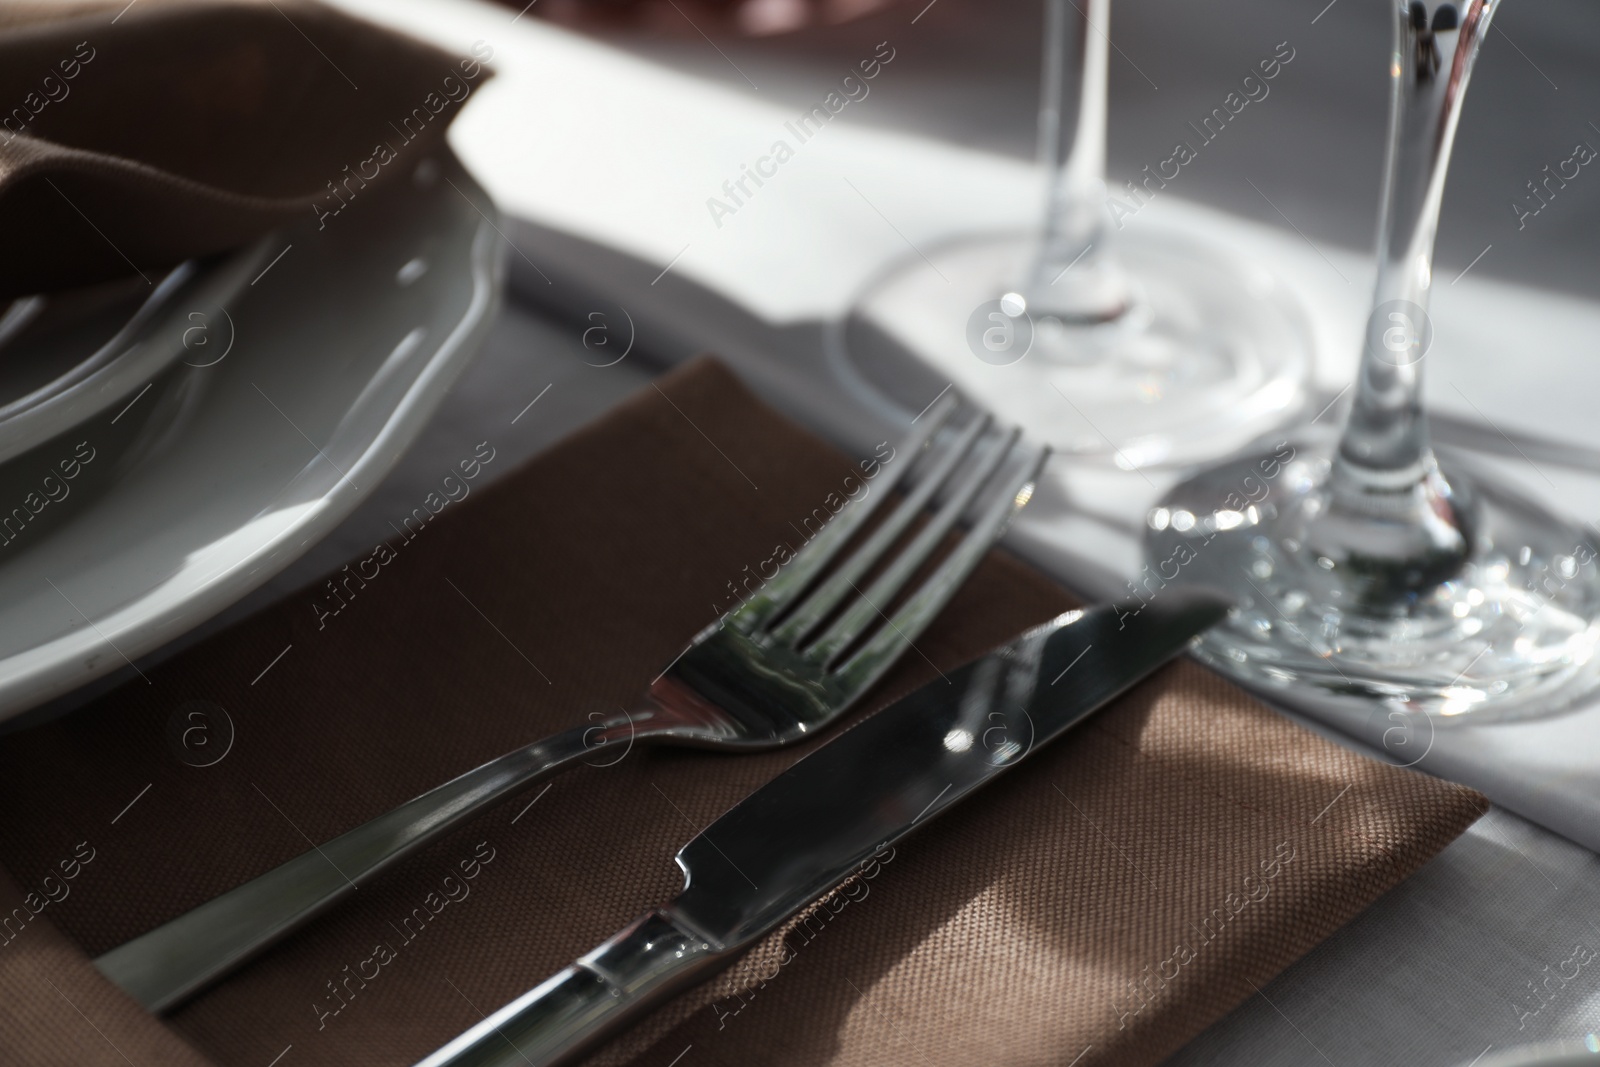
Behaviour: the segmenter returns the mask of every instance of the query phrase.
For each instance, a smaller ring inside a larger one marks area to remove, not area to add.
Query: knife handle
[[[594,752],[595,731],[614,725],[609,721],[599,727],[576,727],[492,760],[269,871],[98,957],[93,963],[107,977],[151,1011],[163,1012],[226,974],[338,902],[380,871],[504,798]]]
[[[644,916],[564,970],[486,1018],[418,1063],[418,1067],[541,1067],[569,1062],[571,1058],[590,1050],[662,999],[725,966],[731,953],[686,930],[660,910]]]

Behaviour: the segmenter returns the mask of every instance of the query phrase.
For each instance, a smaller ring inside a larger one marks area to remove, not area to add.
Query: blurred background
[[[1310,239],[1369,252],[1375,231],[1387,107],[1388,4],[1369,0],[1233,0],[1225,5],[1145,0],[1113,4],[1108,183],[1113,188],[1170,155],[1174,142],[1192,138],[1186,124],[1208,113],[1279,41],[1288,41],[1296,56],[1264,101],[1184,168],[1177,195],[1277,227],[1294,226]],[[527,14],[546,12],[615,47],[736,91],[751,92],[750,77],[761,100],[799,112],[816,101],[882,39],[896,48],[893,76],[875,81],[870,105],[840,116],[863,127],[910,132],[1027,160],[1035,155],[1042,7],[1038,0],[915,0],[883,6],[852,20],[755,37],[740,34],[738,16],[670,0],[605,7],[600,17],[540,0]],[[1578,0],[1508,0],[1496,14],[1461,122],[1438,240],[1437,270],[1452,277],[1492,244],[1472,271],[1585,296],[1595,296],[1600,275],[1600,179],[1584,171],[1520,230],[1511,202],[1529,195],[1525,184],[1568,157],[1579,140],[1600,147],[1600,6]]]

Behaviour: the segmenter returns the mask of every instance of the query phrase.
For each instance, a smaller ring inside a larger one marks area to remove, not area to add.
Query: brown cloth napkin
[[[774,553],[856,470],[853,462],[757,402],[719,363],[702,360],[674,372],[488,490],[470,488],[495,457],[496,428],[471,456],[439,455],[440,485],[382,546],[333,577],[150,671],[85,711],[0,740],[0,861],[40,911],[0,945],[0,1041],[29,1063],[123,1064],[111,1044],[195,1049],[133,1062],[209,1062],[226,1066],[407,1065],[564,965],[680,886],[672,854],[692,834],[809,749],[736,756],[660,748],[605,755],[494,811],[356,891],[348,902],[162,1024],[136,1016],[72,948],[95,955],[493,755],[613,710],[646,684]],[[1368,761],[1299,729],[1186,660],[1164,670],[1096,718],[922,832],[706,987],[687,994],[596,1055],[595,1063],[698,1064],[1151,1064],[1176,1049],[1442,848],[1478,815],[1483,801],[1468,789]],[[880,690],[875,707],[1071,605],[1067,594],[1027,566],[995,551]]]
[[[144,272],[241,245],[288,221],[312,214],[324,220],[358,202],[367,188],[403,170],[388,164],[436,144],[462,103],[488,78],[488,44],[461,58],[307,0],[90,0],[81,3],[0,3],[0,235],[0,299]]]

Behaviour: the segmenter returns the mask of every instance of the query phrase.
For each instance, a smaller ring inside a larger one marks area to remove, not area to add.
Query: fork
[[[1049,449],[1019,447],[1020,430],[986,436],[993,419],[978,413],[940,437],[961,402],[948,393],[921,415],[898,452],[886,461],[872,490],[848,504],[743,604],[700,632],[623,715],[566,731],[498,757],[211,900],[95,959],[101,972],[153,1012],[173,1007],[330,907],[365,880],[500,800],[610,745],[674,744],[739,751],[775,748],[807,739],[853,706],[908,648],[940,611],[1030,496]],[[831,573],[823,573],[898,485],[926,448],[921,476],[894,510]],[[986,488],[971,528],[920,585],[895,607],[892,603]],[[937,510],[897,552],[890,552],[942,490],[947,490]],[[881,569],[864,592],[858,586],[878,564]]]

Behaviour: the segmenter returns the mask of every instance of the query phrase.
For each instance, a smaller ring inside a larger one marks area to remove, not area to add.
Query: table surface
[[[1497,807],[1430,863],[1171,1059],[1170,1067],[1235,1064],[1440,1065],[1467,1064],[1488,1048],[1582,1036],[1595,1028],[1600,981],[1587,973],[1534,1001],[1527,983],[1539,984],[1581,945],[1600,951],[1600,857]],[[192,635],[195,640],[359,555],[436,483],[439,471],[487,436],[509,462],[485,469],[485,478],[498,477],[649,381],[663,368],[636,356],[603,370],[585,364],[580,330],[513,302],[504,309],[483,353],[447,398],[427,431],[391,475],[339,529],[266,587]]]
[[[1488,1048],[1583,1036],[1596,1028],[1600,977],[1586,972],[1536,1001],[1529,992],[1572,955],[1577,944],[1600,952],[1600,856],[1496,807],[1439,856],[1170,1060],[1170,1067],[1327,1063],[1342,1067],[1467,1064]],[[505,308],[484,352],[445,401],[432,425],[395,471],[342,527],[267,587],[229,613],[230,618],[265,604],[362,552],[437,481],[438,471],[488,435],[508,461],[491,472],[498,477],[659,374],[661,367],[634,356],[604,370],[587,365],[579,326],[555,323],[515,301]]]
[[[1171,1059],[1170,1064],[1467,1064],[1491,1048],[1582,1036],[1595,1027],[1600,975],[1551,979],[1578,946],[1600,951],[1600,857],[1498,807],[1415,875]],[[1295,76],[1273,90],[1285,97],[1185,179],[1184,196],[1281,227],[1286,220],[1310,241],[1359,249],[1370,245],[1384,122],[1384,84],[1350,57],[1383,50],[1386,5],[1366,0],[1281,4],[1243,0],[1227,7],[1151,0],[1118,8],[1113,71],[1112,177],[1165,157],[1179,117],[1221,98],[1265,50],[1285,39],[1297,48]],[[1592,238],[1600,219],[1600,178],[1580,177],[1521,231],[1507,205],[1526,181],[1569,154],[1573,141],[1600,137],[1586,109],[1600,87],[1600,67],[1588,54],[1600,36],[1600,8],[1571,0],[1507,6],[1497,20],[1461,132],[1440,241],[1440,270],[1460,270],[1482,252],[1474,271],[1593,299],[1600,253]],[[745,90],[753,76],[763,100],[803,111],[880,40],[894,40],[899,67],[858,120],[865,129],[907,130],[1015,158],[1031,154],[1037,70],[1037,4],[1009,0],[980,5],[940,0],[911,24],[900,6],[860,21],[766,41],[624,35],[615,46],[695,78]],[[580,328],[513,301],[505,308],[488,344],[396,470],[341,527],[268,585],[157,657],[164,656],[360,554],[434,484],[440,471],[486,436],[507,459],[484,473],[497,476],[608,408],[662,370],[645,349],[603,370],[585,364]],[[78,704],[88,691],[28,716],[19,726]],[[1250,186],[1272,187],[1271,204]]]
[[[1575,944],[1600,951],[1600,857],[1498,807],[1416,874],[1289,969],[1170,1060],[1170,1067],[1327,1063],[1340,1067],[1467,1064],[1487,1048],[1583,1036],[1595,1028],[1600,982],[1587,972],[1540,1001],[1528,992],[1572,955]],[[145,661],[143,667],[278,599],[367,550],[389,530],[389,523],[434,487],[440,472],[487,437],[507,461],[484,469],[485,485],[646,384],[664,368],[637,356],[602,370],[585,364],[580,330],[512,301],[504,308],[481,355],[455,386],[422,436],[391,474],[343,524],[288,569],[233,608]],[[18,725],[69,710],[93,693],[89,689],[28,715]]]

